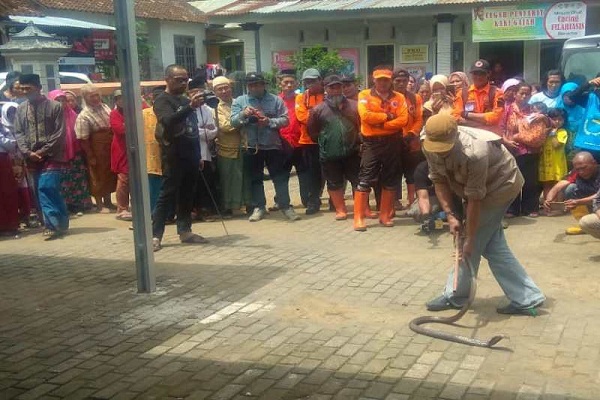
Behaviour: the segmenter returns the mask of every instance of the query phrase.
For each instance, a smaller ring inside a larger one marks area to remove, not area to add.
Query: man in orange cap
[[[366,231],[365,214],[370,188],[379,180],[382,187],[380,214],[380,224],[389,227],[393,226],[392,216],[397,187],[401,171],[401,164],[400,157],[402,145],[402,133],[408,122],[408,111],[404,96],[392,90],[392,70],[388,67],[376,67],[373,72],[374,86],[359,93],[358,110],[361,121],[361,132],[363,136],[363,151],[359,179],[354,201],[354,229],[358,231]]]

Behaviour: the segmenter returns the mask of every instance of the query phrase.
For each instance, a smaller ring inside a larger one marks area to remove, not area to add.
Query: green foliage
[[[148,37],[148,32],[147,27],[145,21],[136,20],[136,38],[138,54],[138,58],[140,62],[140,74],[143,79],[149,79],[150,73],[150,60],[155,46],[150,43]]]
[[[309,68],[316,68],[321,74],[323,76],[334,73],[338,73],[344,69],[350,62],[340,57],[336,50],[328,50],[321,45],[316,45],[312,47],[303,49],[291,56],[291,60],[298,74]]]

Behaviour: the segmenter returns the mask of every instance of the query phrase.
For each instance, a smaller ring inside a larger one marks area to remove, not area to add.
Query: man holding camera
[[[166,68],[165,79],[167,86],[166,91],[157,97],[153,108],[158,120],[156,135],[162,149],[163,182],[153,216],[153,251],[161,250],[161,243],[165,228],[165,222],[170,209],[176,206],[177,229],[181,242],[196,244],[207,243],[206,239],[199,235],[192,233],[191,229],[192,221],[191,214],[194,203],[194,195],[201,163],[201,159],[197,115],[195,111],[204,104],[204,93],[196,93],[189,99],[184,96],[189,80],[188,73],[184,66],[176,65],[171,65]]]
[[[266,200],[264,191],[263,174],[265,164],[274,185],[278,206],[282,212],[289,220],[294,221],[299,219],[290,204],[290,200],[288,183],[290,174],[287,165],[287,156],[283,149],[279,129],[288,125],[289,121],[286,107],[282,99],[266,91],[266,81],[262,75],[255,72],[246,74],[247,94],[238,97],[233,101],[231,115],[231,123],[233,127],[240,128],[247,141],[246,157],[250,166],[251,186],[251,203],[253,210],[249,218],[250,222],[260,221],[266,214]]]

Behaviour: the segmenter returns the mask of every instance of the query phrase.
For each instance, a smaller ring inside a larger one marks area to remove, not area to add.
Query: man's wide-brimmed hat
[[[423,147],[425,151],[433,153],[441,153],[449,151],[454,147],[458,132],[458,126],[454,117],[448,113],[440,113],[429,118],[425,126],[425,139],[423,142]]]

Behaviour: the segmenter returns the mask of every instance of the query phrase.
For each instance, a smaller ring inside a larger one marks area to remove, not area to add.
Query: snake
[[[465,256],[464,263],[469,271],[471,278],[471,284],[468,299],[458,312],[454,315],[449,317],[431,316],[424,316],[418,317],[410,321],[409,326],[411,330],[419,334],[439,339],[453,342],[472,346],[490,348],[506,337],[503,335],[496,335],[487,340],[480,339],[457,334],[453,334],[442,331],[424,327],[423,325],[431,323],[453,325],[464,316],[471,306],[475,298],[477,287],[477,277],[470,261]],[[455,240],[456,252],[456,262],[458,262],[458,254],[463,242],[460,240]],[[455,270],[455,280],[459,271]]]

